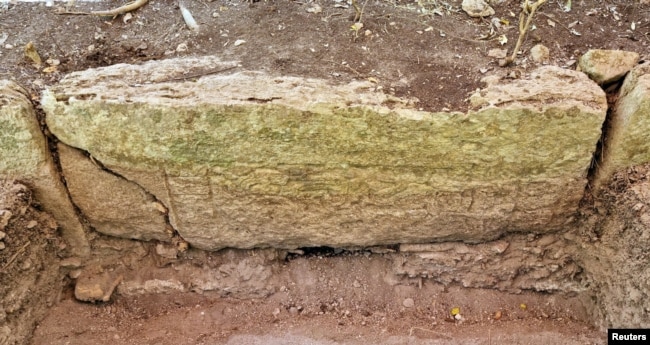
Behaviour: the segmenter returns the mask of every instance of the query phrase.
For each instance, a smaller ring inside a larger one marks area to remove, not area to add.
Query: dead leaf
[[[40,56],[36,50],[35,46],[34,46],[33,42],[30,41],[24,48],[24,53],[25,57],[29,59],[38,67],[42,66],[42,61]]]
[[[42,72],[47,74],[57,72],[57,66],[53,65],[54,66],[50,66],[43,69]]]

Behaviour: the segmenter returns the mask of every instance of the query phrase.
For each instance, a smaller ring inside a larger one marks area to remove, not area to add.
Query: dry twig
[[[91,15],[105,17],[115,17],[135,10],[145,5],[149,0],[136,0],[127,4],[110,10],[102,11],[80,12],[58,12],[58,14],[64,14],[87,15]]]
[[[20,248],[16,252],[7,262],[2,268],[2,271],[6,271],[21,253],[23,253],[26,249],[31,243],[32,242],[28,241]]]
[[[501,66],[504,67],[510,65],[515,59],[518,52],[529,29],[534,15],[536,10],[548,0],[538,0],[534,3],[530,4],[529,0],[525,0],[522,6],[522,10],[520,14],[519,27],[519,36],[514,49],[511,56],[506,58]]]

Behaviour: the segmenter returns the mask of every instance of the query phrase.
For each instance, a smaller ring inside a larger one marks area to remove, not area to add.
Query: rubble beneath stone
[[[87,302],[108,302],[112,296],[113,292],[123,279],[123,275],[113,272],[100,272],[96,273],[90,270],[86,270],[80,275],[75,284],[75,288],[74,295],[77,300]]]

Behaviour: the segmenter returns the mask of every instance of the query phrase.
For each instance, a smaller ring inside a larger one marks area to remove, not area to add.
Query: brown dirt
[[[460,0],[438,1],[360,1],[364,6],[361,20],[364,26],[357,35],[351,29],[353,8],[339,8],[346,2],[326,1],[184,1],[200,26],[198,33],[189,30],[182,18],[177,2],[154,0],[135,12],[130,20],[78,15],[57,15],[54,10],[64,10],[64,3],[58,1],[54,7],[23,3],[11,4],[7,10],[0,10],[0,39],[4,31],[8,36],[0,49],[2,62],[0,77],[14,79],[30,89],[36,99],[43,87],[54,82],[67,72],[119,63],[133,63],[175,56],[219,54],[224,60],[240,60],[243,69],[260,70],[273,74],[307,76],[345,81],[373,78],[389,93],[417,98],[422,109],[466,110],[468,94],[480,86],[480,79],[487,74],[507,75],[528,70],[536,66],[530,61],[528,51],[534,44],[541,43],[550,48],[551,64],[567,67],[590,48],[621,49],[647,53],[650,42],[650,4],[643,5],[637,0],[574,1],[571,12],[563,12],[560,1],[551,1],[542,6],[534,22],[536,29],[529,34],[516,65],[506,69],[498,67],[497,59],[487,56],[488,50],[496,48],[512,48],[518,35],[519,0],[497,1],[495,17],[511,23],[491,31],[491,20],[471,18],[460,9]],[[23,55],[23,46],[32,41],[43,60],[56,59],[60,61],[56,72],[46,73],[47,62],[38,71]],[[84,3],[79,1],[70,11],[87,11],[117,7],[121,2]],[[503,47],[496,39],[503,34],[509,39]],[[323,12],[307,12],[318,3]],[[236,40],[246,40],[244,44],[235,46]]]
[[[579,298],[535,293],[510,294],[491,290],[473,289],[435,284],[428,280],[394,278],[390,273],[390,261],[380,254],[356,253],[327,257],[320,256],[300,257],[274,265],[273,287],[276,292],[265,298],[238,299],[213,293],[197,294],[171,294],[140,296],[116,296],[111,303],[94,305],[77,302],[69,295],[62,303],[55,307],[37,329],[32,345],[97,344],[110,339],[113,344],[269,344],[306,343],[327,344],[403,344],[409,342],[421,344],[454,341],[466,344],[508,343],[513,344],[600,344],[605,336],[588,325],[588,317]],[[461,321],[452,320],[450,310],[460,306]],[[494,320],[496,312],[502,312],[499,320]],[[408,299],[412,299],[413,306],[408,307]]]
[[[57,254],[61,252],[65,247],[56,233],[57,224],[49,215],[39,210],[39,205],[33,200],[31,192],[27,186],[18,182],[0,179],[0,231],[4,238],[0,239],[0,300],[0,345],[21,343],[21,339],[30,335],[38,320],[44,316],[48,308],[57,303],[61,289],[61,277],[59,271]]]
[[[580,55],[590,48],[621,49],[647,54],[650,43],[650,5],[630,0],[574,1],[571,12],[562,11],[563,1],[549,1],[535,18],[536,29],[529,34],[516,65],[500,69],[495,58],[486,56],[490,48],[511,49],[517,37],[518,0],[506,0],[495,6],[496,16],[512,23],[496,29],[487,41],[479,38],[490,33],[490,19],[472,19],[460,10],[460,1],[366,1],[361,22],[365,25],[357,36],[351,28],[353,9],[336,7],[337,1],[184,1],[201,27],[197,34],[186,27],[176,1],[154,0],[133,13],[132,19],[55,14],[55,10],[64,8],[63,1],[50,8],[40,4],[0,3],[0,40],[7,35],[0,47],[0,78],[14,79],[28,89],[36,101],[42,90],[69,72],[118,63],[133,63],[170,57],[215,54],[226,60],[240,60],[242,69],[261,70],[273,74],[326,78],[342,82],[372,78],[388,93],[418,99],[420,108],[431,110],[467,110],[467,95],[476,89],[485,75],[514,76],[534,68],[527,51],[535,44],[542,43],[551,50],[551,64],[570,67]],[[428,282],[419,287],[419,281],[384,282],[386,264],[378,254],[367,256],[303,257],[275,266],[277,292],[260,299],[234,299],[228,296],[205,294],[167,294],[151,296],[116,296],[109,304],[79,304],[68,293],[36,330],[32,344],[100,344],[109,340],[114,344],[241,344],[306,343],[331,344],[346,343],[427,344],[454,342],[472,344],[604,343],[604,334],[592,328],[578,298],[525,292],[519,295],[442,286]],[[122,4],[116,0],[99,3],[78,3],[69,10],[82,11],[111,8]],[[44,62],[39,69],[24,57],[23,46],[32,41]],[[460,305],[464,322],[449,321],[449,308]],[[8,236],[7,248],[17,249],[29,238]],[[6,250],[0,253],[0,265],[5,265],[13,252]],[[8,276],[3,271],[2,282],[17,278],[18,271]],[[403,307],[405,298],[414,298],[413,308]],[[503,34],[509,39],[503,47],[496,38]],[[319,3],[322,13],[307,12]],[[494,312],[502,311],[501,320],[493,320]],[[61,62],[55,67],[48,59]],[[237,39],[247,41],[236,46]]]

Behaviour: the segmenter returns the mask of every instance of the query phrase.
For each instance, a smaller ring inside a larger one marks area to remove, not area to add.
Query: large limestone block
[[[619,93],[619,98],[611,115],[610,126],[598,172],[595,181],[596,187],[600,186],[610,178],[615,171],[632,166],[650,162],[650,62],[646,62],[631,70],[623,84]]]
[[[70,245],[73,253],[77,255],[85,255],[90,251],[83,227],[78,219],[54,164],[45,139],[41,131],[33,109],[25,91],[13,82],[0,79],[0,177],[17,179],[29,185],[33,189],[36,199],[40,201],[44,209],[54,217],[61,227],[63,236]]]
[[[444,240],[483,241],[509,231],[556,231],[569,221],[584,190],[586,174],[607,109],[603,92],[582,73],[545,67],[529,79],[513,82],[508,86],[492,85],[473,98],[476,109],[468,113],[416,111],[409,103],[377,91],[369,81],[338,85],[327,81],[232,70],[233,65],[209,57],[186,60],[166,60],[138,66],[119,65],[73,73],[43,95],[49,129],[65,144],[85,150],[108,168],[143,187],[168,206],[170,222],[183,238],[198,248],[274,246],[280,247],[369,245]],[[191,80],[180,73],[185,69],[188,75],[211,73]],[[230,68],[229,74],[216,72]]]
[[[112,236],[136,239],[170,241],[172,233],[167,227],[165,216],[167,211],[164,206],[137,184],[109,172],[96,165],[80,151],[63,144],[58,144],[59,157],[69,192],[73,200],[96,231]]]

